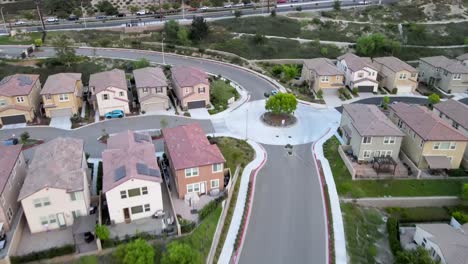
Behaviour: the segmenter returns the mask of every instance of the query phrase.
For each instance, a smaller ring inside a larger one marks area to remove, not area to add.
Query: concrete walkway
[[[85,118],[86,112],[86,108],[87,104],[85,103],[82,104],[81,115],[80,113],[81,118]]]

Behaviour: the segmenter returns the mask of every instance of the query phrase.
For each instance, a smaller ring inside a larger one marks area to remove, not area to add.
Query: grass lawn
[[[244,33],[266,35],[281,36],[295,38],[299,36],[301,32],[301,24],[296,20],[292,19],[282,16],[273,17],[269,16],[260,16],[256,17],[249,17],[226,19],[216,21],[211,24],[222,27],[231,32],[235,32]]]
[[[14,45],[26,45],[33,44],[35,39],[41,38],[42,34],[43,33],[36,32],[32,32],[34,33],[20,34],[19,34],[15,36],[0,36],[0,45],[5,45],[9,44]]]
[[[235,100],[239,99],[239,94],[236,89],[229,84],[222,80],[215,80],[211,82],[210,91],[210,100],[214,108],[215,109],[209,110],[210,114],[215,114],[224,110],[228,107],[228,100],[234,96]]]
[[[361,180],[353,181],[338,152],[339,141],[334,136],[324,144],[324,153],[330,164],[338,192],[340,196],[356,198],[363,197],[403,196],[457,196],[461,194],[462,184],[468,182],[468,180],[445,179],[441,180]]]

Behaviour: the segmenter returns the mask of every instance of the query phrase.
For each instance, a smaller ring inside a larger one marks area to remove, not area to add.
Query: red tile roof
[[[21,152],[22,146],[22,145],[5,146],[2,144],[0,144],[0,193],[2,192],[9,178],[14,167]]]
[[[16,74],[14,75],[7,76],[0,81],[0,95],[7,96],[14,96],[29,95],[36,82],[39,78],[39,75],[33,74]]]
[[[171,69],[173,81],[177,83],[179,87],[192,87],[199,84],[204,84],[209,85],[208,76],[205,72],[197,68],[185,66],[176,66]]]
[[[190,168],[225,162],[225,160],[217,145],[210,144],[206,137],[205,133],[198,123],[191,123],[191,124],[170,128],[163,129],[163,134],[169,157],[175,170],[179,170],[187,168]]]

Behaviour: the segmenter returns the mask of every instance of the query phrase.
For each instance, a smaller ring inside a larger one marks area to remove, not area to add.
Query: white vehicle
[[[200,10],[205,11],[207,11],[209,8],[205,6],[204,6],[200,8]]]
[[[18,20],[20,21],[16,21],[15,24],[16,25],[23,25],[27,23],[24,21]]]
[[[223,8],[232,8],[232,4],[227,4],[223,6],[225,7]]]
[[[243,3],[239,3],[234,5],[232,6],[234,7],[238,7],[236,8],[240,7],[244,7],[244,4]]]
[[[365,5],[369,4],[369,1],[359,1],[358,4],[361,5]]]
[[[146,11],[145,10],[141,10],[137,12],[136,13],[137,16],[143,15],[146,15]]]
[[[48,22],[58,22],[59,21],[58,18],[54,17],[50,17],[45,20]]]

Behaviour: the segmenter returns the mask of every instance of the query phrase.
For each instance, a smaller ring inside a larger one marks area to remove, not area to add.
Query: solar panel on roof
[[[119,181],[120,180],[126,176],[126,171],[125,166],[122,166],[115,169],[114,174],[114,179],[115,181]]]
[[[149,176],[160,177],[161,175],[159,170],[155,169],[149,169]]]
[[[145,175],[149,175],[149,170],[147,165],[142,163],[138,163],[137,162],[136,167],[138,174]]]
[[[22,86],[31,85],[33,81],[32,80],[29,76],[20,75],[18,78],[20,86]]]

